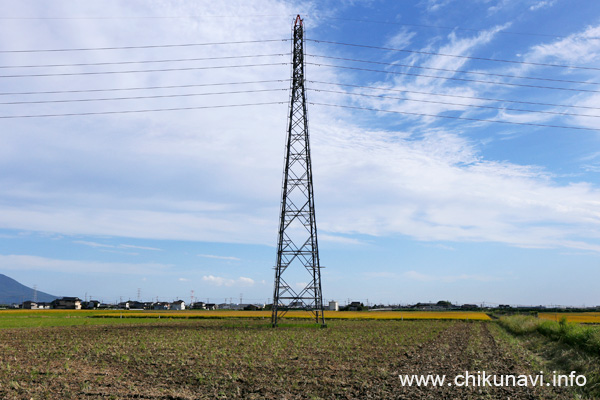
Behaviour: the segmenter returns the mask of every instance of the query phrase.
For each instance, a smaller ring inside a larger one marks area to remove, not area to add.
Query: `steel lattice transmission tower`
[[[304,59],[304,31],[303,22],[299,15],[294,22],[293,33],[292,78],[282,195],[275,276],[272,316],[272,325],[276,326],[279,319],[290,309],[302,309],[313,313],[316,322],[325,326],[317,235],[313,190],[313,181],[309,140],[307,109],[305,90]]]

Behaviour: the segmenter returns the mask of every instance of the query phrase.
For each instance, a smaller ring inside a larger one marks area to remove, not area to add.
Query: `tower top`
[[[299,25],[302,26],[303,24],[303,20],[301,19],[299,14],[298,14],[295,21],[294,26],[295,27]]]

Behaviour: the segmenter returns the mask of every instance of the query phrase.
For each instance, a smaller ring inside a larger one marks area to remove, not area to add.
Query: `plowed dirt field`
[[[55,327],[0,330],[0,399],[212,399],[216,398],[275,399],[574,399],[572,389],[549,386],[461,387],[452,384],[456,376],[484,371],[498,375],[536,375],[541,373],[530,365],[526,351],[501,339],[498,326],[491,322],[432,321],[331,321],[326,329],[297,324],[273,328],[258,320],[195,320],[140,325]],[[402,386],[400,374],[446,375],[446,382],[440,387]]]

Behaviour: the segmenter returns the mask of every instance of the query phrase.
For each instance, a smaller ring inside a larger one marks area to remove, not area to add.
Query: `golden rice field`
[[[587,323],[600,324],[600,312],[586,312],[582,313],[538,313],[538,318],[555,321],[560,321],[564,316],[568,322],[583,323]]]

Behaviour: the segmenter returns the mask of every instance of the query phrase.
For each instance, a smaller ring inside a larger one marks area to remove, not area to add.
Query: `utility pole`
[[[300,308],[312,313],[316,322],[325,327],[323,307],[320,270],[313,190],[313,181],[309,140],[307,108],[305,89],[304,30],[303,21],[298,14],[293,26],[292,65],[292,79],[289,112],[279,231],[272,314],[272,327],[277,326],[279,318],[283,317],[290,308]]]

